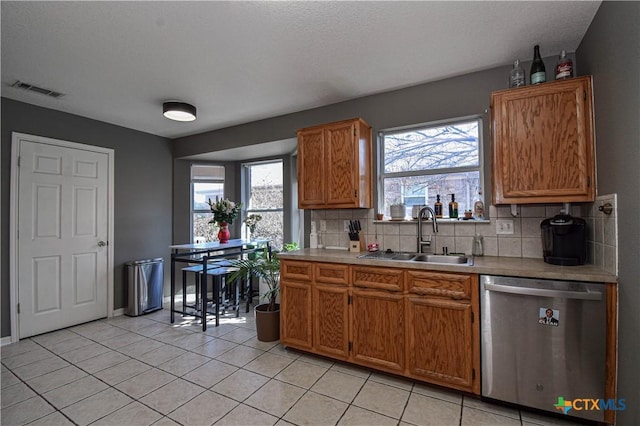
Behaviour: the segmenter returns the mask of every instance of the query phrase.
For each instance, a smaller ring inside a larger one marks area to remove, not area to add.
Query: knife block
[[[363,234],[359,234],[359,240],[357,241],[349,241],[349,251],[352,252],[361,252],[366,251],[366,247],[365,238]]]

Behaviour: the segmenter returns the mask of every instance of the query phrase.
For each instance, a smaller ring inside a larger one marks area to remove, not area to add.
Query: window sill
[[[466,220],[461,218],[455,219],[446,218],[437,219],[437,223],[443,223],[466,224],[488,224],[492,222],[488,219],[477,220],[475,219],[468,219]],[[413,219],[393,220],[387,219],[385,220],[372,220],[376,224],[417,224],[417,219]],[[430,223],[432,220],[425,220],[424,222]]]

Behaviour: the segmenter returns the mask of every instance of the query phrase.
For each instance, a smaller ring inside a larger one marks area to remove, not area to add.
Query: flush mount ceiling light
[[[194,121],[196,118],[196,108],[192,105],[186,103],[174,101],[163,102],[163,115],[167,118],[177,121],[187,122],[188,121]]]

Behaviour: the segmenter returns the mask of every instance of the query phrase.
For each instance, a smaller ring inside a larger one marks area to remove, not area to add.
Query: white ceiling
[[[184,136],[289,113],[511,63],[516,58],[531,60],[533,44],[540,44],[542,56],[555,55],[562,49],[576,50],[601,1],[429,2],[175,2],[153,1],[131,2],[1,2],[2,96],[170,138]],[[186,124],[163,119],[161,105],[164,100],[180,100],[197,106],[198,120]],[[59,100],[10,87],[16,79],[67,94]]]

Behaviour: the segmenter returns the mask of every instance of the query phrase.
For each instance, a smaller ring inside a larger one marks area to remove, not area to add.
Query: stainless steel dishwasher
[[[555,406],[561,397],[566,401],[582,398],[605,398],[606,294],[604,284],[530,279],[483,275],[481,279],[481,316],[482,396],[544,410],[560,413]],[[595,421],[604,421],[604,410],[570,410],[565,414]]]

